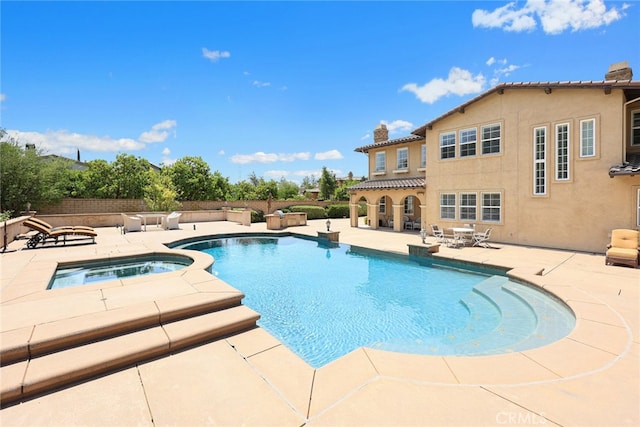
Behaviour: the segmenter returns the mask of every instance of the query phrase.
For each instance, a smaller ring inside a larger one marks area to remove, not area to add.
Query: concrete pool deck
[[[576,328],[564,339],[541,348],[496,356],[462,357],[408,355],[361,348],[321,368],[313,369],[260,327],[159,353],[150,353],[146,360],[117,366],[90,379],[82,379],[0,409],[1,426],[59,425],[245,425],[312,426],[335,425],[359,426],[382,425],[500,425],[528,424],[616,426],[640,424],[640,269],[605,266],[603,255],[495,244],[500,249],[442,247],[436,256],[511,268],[512,276],[542,286],[564,300],[577,314]],[[238,292],[201,269],[165,274],[160,281],[152,276],[86,287],[44,291],[57,262],[118,256],[167,250],[162,244],[186,238],[224,233],[269,232],[264,223],[247,227],[228,222],[181,224],[181,230],[163,231],[151,228],[146,232],[120,234],[117,228],[98,228],[97,244],[10,251],[1,255],[0,328],[3,348],[26,345],[49,327],[119,312],[138,318],[144,310],[157,311],[159,316],[180,310],[184,301],[238,297]],[[113,349],[105,347],[74,360],[72,352],[55,363],[37,363],[47,355],[2,366],[0,379],[3,396],[14,396],[43,378],[54,379],[73,368],[105,357]],[[339,231],[341,243],[406,254],[408,244],[421,244],[417,232],[396,232],[349,227],[349,220],[332,220],[332,230]],[[122,342],[139,353],[165,341],[174,342],[181,333],[162,323],[156,333]],[[309,221],[308,226],[292,227],[284,231],[314,236],[325,229],[324,221]],[[21,247],[25,241],[12,243],[10,249]]]

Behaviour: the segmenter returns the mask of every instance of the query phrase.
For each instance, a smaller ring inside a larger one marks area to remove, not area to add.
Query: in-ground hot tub
[[[106,281],[177,271],[193,264],[195,259],[185,255],[162,253],[138,255],[116,258],[60,264],[56,270],[47,288],[49,290],[93,284]]]

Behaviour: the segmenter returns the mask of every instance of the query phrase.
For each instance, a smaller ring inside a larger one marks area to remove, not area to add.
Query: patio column
[[[378,205],[376,204],[371,204],[367,203],[367,214],[368,222],[371,228],[373,229],[377,229],[378,227]]]
[[[358,227],[358,222],[359,218],[358,216],[359,208],[358,210],[359,206],[357,203],[351,203],[349,204],[350,208],[350,226],[353,227]]]
[[[404,205],[402,204],[394,204],[392,205],[393,211],[393,231],[400,231],[400,233],[403,229],[403,213]]]

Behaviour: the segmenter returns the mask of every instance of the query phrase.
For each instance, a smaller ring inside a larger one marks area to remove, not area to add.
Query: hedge
[[[288,210],[291,212],[306,212],[308,220],[317,219],[322,219],[327,218],[327,214],[326,210],[322,207],[318,206],[302,205],[293,205],[295,206],[290,206]]]

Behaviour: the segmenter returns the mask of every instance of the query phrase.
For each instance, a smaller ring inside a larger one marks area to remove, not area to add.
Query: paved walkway
[[[408,355],[361,348],[319,369],[313,369],[260,327],[127,367],[2,409],[0,419],[1,426],[130,425],[316,426],[425,425],[519,425],[526,424],[615,426],[640,424],[640,312],[639,307],[640,269],[605,266],[603,255],[495,244],[499,249],[442,247],[437,256],[512,268],[511,275],[543,287],[562,298],[577,313],[576,329],[566,338],[541,348],[498,356],[462,357]],[[163,243],[189,237],[238,232],[266,232],[265,223],[246,227],[226,222],[181,224],[181,230],[163,231],[151,228],[147,232],[120,234],[117,228],[101,228],[95,245],[46,248],[9,252],[1,255],[0,308],[2,340],[15,340],[21,330],[120,308],[134,307],[196,293],[231,291],[210,284],[215,278],[202,271],[169,276],[166,280],[146,279],[130,287],[115,283],[48,292],[44,290],[57,262],[83,258],[98,258],[166,250]],[[331,229],[339,231],[342,243],[407,254],[407,244],[421,244],[417,232],[396,232],[350,227],[348,220],[334,220]],[[2,370],[2,387],[30,374],[28,365]],[[286,230],[314,236],[325,228],[324,221],[309,221],[309,225]],[[24,242],[13,242],[10,248],[15,249]]]

